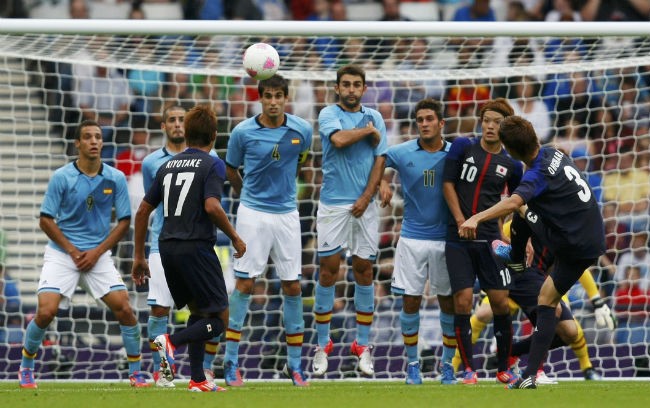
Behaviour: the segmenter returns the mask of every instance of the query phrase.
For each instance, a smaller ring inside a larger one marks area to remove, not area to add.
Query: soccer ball
[[[257,43],[248,47],[245,52],[243,58],[243,67],[249,76],[257,80],[264,80],[269,78],[277,72],[280,63],[279,56],[275,48],[268,44],[264,43]]]

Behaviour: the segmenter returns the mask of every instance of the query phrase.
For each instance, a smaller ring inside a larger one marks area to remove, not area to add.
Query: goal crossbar
[[[579,23],[531,22],[424,22],[330,21],[319,22],[299,21],[252,21],[228,20],[206,21],[184,20],[176,21],[172,24],[164,20],[126,20],[76,19],[72,20],[58,19],[3,19],[0,29],[0,33],[13,34],[33,33],[38,34],[107,34],[190,35],[252,35],[273,36],[277,35],[328,36],[354,36],[358,35],[395,37],[404,36],[479,36],[487,37],[502,36],[524,37],[531,36],[565,36],[569,37],[596,36],[648,36],[650,32],[650,22],[583,22]]]

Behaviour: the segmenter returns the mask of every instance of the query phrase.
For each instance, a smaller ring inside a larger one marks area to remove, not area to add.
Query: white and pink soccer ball
[[[273,46],[265,43],[257,43],[248,47],[245,52],[243,58],[243,67],[249,76],[257,80],[261,80],[268,79],[276,73],[279,67],[280,61],[278,53]]]

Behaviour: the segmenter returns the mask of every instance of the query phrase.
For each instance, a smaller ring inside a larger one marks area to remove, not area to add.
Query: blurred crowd
[[[113,5],[124,3],[149,4],[174,4],[184,19],[206,19],[211,20],[234,19],[261,20],[347,20],[347,10],[375,10],[368,16],[352,16],[353,20],[407,21],[422,18],[408,16],[406,3],[434,3],[437,14],[434,18],[441,21],[492,21],[512,19],[523,20],[556,21],[647,21],[650,13],[650,5],[643,1],[628,0],[420,0],[133,0],[88,0],[91,6],[99,3]],[[30,12],[44,3],[54,4],[67,3],[60,0],[3,0],[0,4],[0,17],[15,18],[30,18]],[[372,8],[373,3],[381,7]]]

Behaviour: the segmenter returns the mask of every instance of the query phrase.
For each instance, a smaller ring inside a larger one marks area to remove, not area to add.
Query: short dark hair
[[[162,121],[163,123],[166,122],[170,112],[174,110],[182,110],[182,111],[186,112],[186,109],[181,106],[177,105],[172,105],[168,107],[167,107],[163,110],[162,117]]]
[[[289,91],[288,81],[285,78],[278,74],[276,74],[271,77],[261,81],[259,81],[258,86],[258,92],[261,97],[265,89],[282,89],[286,97]]]
[[[529,157],[540,145],[537,135],[531,123],[527,120],[519,116],[508,116],[501,122],[499,130],[499,136],[500,140],[506,149],[520,158]]]
[[[75,140],[79,140],[81,139],[82,131],[83,128],[93,126],[99,127],[101,131],[101,127],[100,125],[97,121],[93,120],[85,120],[80,123],[75,132],[74,136]]]
[[[509,103],[505,98],[496,98],[485,103],[481,109],[479,117],[482,120],[486,111],[494,111],[506,117],[512,116],[515,112]]]
[[[418,111],[424,109],[429,109],[433,111],[436,115],[438,120],[443,120],[443,106],[441,102],[432,98],[427,98],[419,101],[416,105],[414,110],[416,117]]]
[[[350,64],[343,66],[337,70],[337,74],[336,83],[339,84],[342,76],[347,75],[360,76],[364,85],[365,85],[366,81],[366,75],[364,69],[357,65],[353,64]]]
[[[185,135],[188,147],[204,147],[212,144],[216,138],[217,126],[217,117],[211,106],[205,104],[203,105],[196,105],[187,112],[184,122]]]

